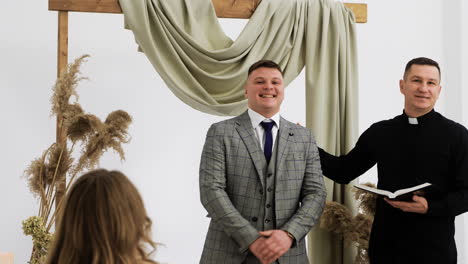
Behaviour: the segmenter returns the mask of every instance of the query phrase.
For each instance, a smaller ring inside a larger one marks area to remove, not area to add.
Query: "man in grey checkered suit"
[[[226,263],[240,264],[245,263],[308,263],[304,238],[317,221],[322,212],[326,195],[316,142],[308,129],[292,123],[280,117],[279,112],[284,95],[283,78],[281,68],[273,61],[259,61],[250,67],[245,88],[245,95],[248,100],[248,110],[239,116],[212,125],[208,131],[201,159],[199,180],[201,201],[211,219],[200,262],[217,264]]]

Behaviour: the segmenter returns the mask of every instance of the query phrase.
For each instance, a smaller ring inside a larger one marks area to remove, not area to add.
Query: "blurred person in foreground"
[[[142,264],[157,263],[149,258],[147,251],[148,247],[155,249],[157,244],[150,238],[152,223],[146,212],[143,201],[137,189],[123,173],[116,171],[110,171],[99,169],[87,173],[77,179],[65,198],[65,203],[59,213],[58,223],[53,242],[48,254],[46,264],[80,264],[84,263],[95,264]]]

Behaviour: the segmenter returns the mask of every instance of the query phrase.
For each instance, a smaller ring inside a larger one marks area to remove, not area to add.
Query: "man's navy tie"
[[[272,155],[272,149],[273,141],[272,132],[272,128],[275,124],[275,122],[266,122],[262,121],[261,124],[261,125],[264,129],[265,133],[264,152],[265,157],[267,161],[268,164],[270,160]]]

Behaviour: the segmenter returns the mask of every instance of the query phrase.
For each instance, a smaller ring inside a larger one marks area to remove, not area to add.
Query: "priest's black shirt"
[[[458,261],[454,237],[455,231],[455,216],[468,211],[468,132],[466,128],[433,110],[425,115],[411,120],[404,113],[392,119],[375,123],[361,135],[355,146],[348,154],[338,157],[333,156],[320,149],[321,165],[325,176],[339,183],[348,183],[365,172],[376,164],[378,172],[378,188],[393,191],[428,182],[433,184],[424,195],[428,202],[428,214],[407,213],[392,207],[381,198],[377,199],[377,206],[370,239],[369,254],[372,264],[398,264],[415,263],[454,264]]]

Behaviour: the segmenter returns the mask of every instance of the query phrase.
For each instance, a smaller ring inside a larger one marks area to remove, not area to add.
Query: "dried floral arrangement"
[[[351,212],[348,208],[341,204],[336,202],[327,202],[320,220],[320,227],[329,231],[341,234],[346,242],[356,242],[357,254],[355,260],[355,264],[369,264],[368,252],[368,248],[370,233],[375,212],[377,195],[355,188],[354,193],[354,197],[358,202],[358,214],[353,217]],[[374,188],[376,186],[370,183],[363,184]]]
[[[53,94],[51,98],[52,114],[58,117],[57,135],[64,135],[43,152],[42,156],[32,161],[26,170],[25,174],[30,191],[39,201],[39,210],[37,214],[22,222],[24,234],[32,236],[33,244],[32,254],[29,263],[34,264],[40,264],[44,262],[48,247],[53,237],[51,229],[56,223],[56,214],[60,209],[64,196],[79,174],[89,169],[93,169],[98,164],[101,157],[107,150],[112,149],[118,153],[121,160],[125,160],[125,154],[121,144],[129,142],[128,128],[132,120],[131,116],[123,110],[118,110],[109,114],[104,122],[94,115],[85,112],[78,102],[77,86],[80,81],[87,78],[80,77],[80,66],[90,55],[83,55],[70,64],[57,80],[53,88]],[[73,95],[76,102],[69,102]],[[80,146],[81,151],[74,148]]]

